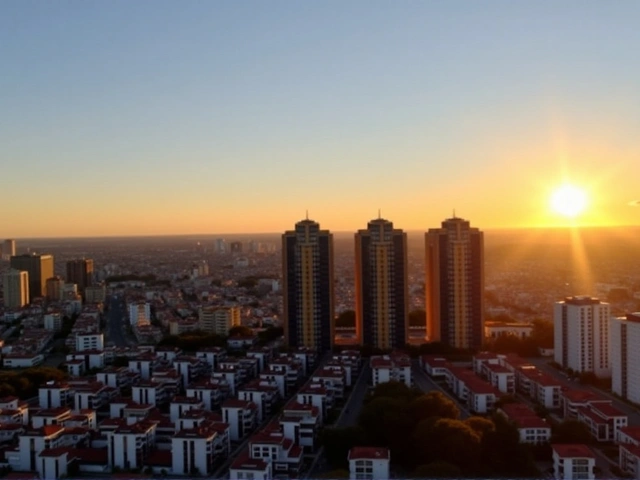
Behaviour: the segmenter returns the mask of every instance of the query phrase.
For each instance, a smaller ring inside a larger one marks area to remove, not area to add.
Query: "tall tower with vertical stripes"
[[[294,230],[285,232],[282,237],[283,281],[284,321],[285,340],[289,346],[314,348],[320,352],[330,350],[334,340],[334,303],[333,236],[328,230],[321,230],[319,224],[307,218],[297,223]]]
[[[430,341],[440,341],[457,348],[478,348],[482,346],[484,335],[484,247],[483,233],[476,228],[471,228],[469,221],[459,218],[455,216],[442,222],[441,228],[431,229],[426,233],[426,276],[425,280],[426,296],[427,332]]]
[[[407,266],[407,236],[402,230],[393,228],[393,223],[382,218],[377,218],[369,222],[366,230],[359,230],[355,235],[356,310],[356,321],[359,337],[363,344],[383,349],[401,348],[405,345],[408,331],[408,314],[409,304]]]

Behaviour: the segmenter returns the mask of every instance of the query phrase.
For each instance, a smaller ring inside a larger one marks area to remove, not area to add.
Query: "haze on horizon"
[[[639,2],[565,1],[514,2],[497,0],[479,3],[426,1],[401,4],[380,1],[274,2],[127,2],[10,0],[3,3],[0,24],[1,89],[3,118],[0,140],[2,190],[0,238],[280,232],[289,229],[306,214],[332,231],[355,231],[377,216],[378,209],[399,228],[416,231],[438,226],[453,211],[481,229],[578,225],[605,226],[638,225],[637,180],[640,176],[640,105],[638,101],[640,32],[637,28]],[[548,208],[551,193],[566,182],[586,190],[590,203],[582,215],[570,222]]]

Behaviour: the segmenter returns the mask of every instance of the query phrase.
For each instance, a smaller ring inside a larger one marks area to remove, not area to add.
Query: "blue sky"
[[[541,1],[270,2],[144,1],[4,1],[0,8],[0,106],[0,157],[4,200],[0,205],[0,236],[19,236],[277,231],[290,227],[307,210],[328,229],[345,230],[359,229],[380,209],[400,227],[410,229],[434,226],[454,208],[481,228],[554,224],[544,201],[550,189],[568,179],[588,189],[594,201],[584,223],[633,224],[640,211],[627,206],[638,190],[631,180],[640,174],[638,139],[640,128],[639,2]]]

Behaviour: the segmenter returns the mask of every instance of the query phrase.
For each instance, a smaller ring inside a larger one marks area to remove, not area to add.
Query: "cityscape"
[[[572,480],[640,479],[640,203],[639,2],[629,0],[391,2],[387,0],[302,2],[6,0],[0,4],[1,105],[0,166],[0,480],[158,479],[275,480],[499,479]]]
[[[633,231],[617,250],[603,254],[596,239],[618,234],[608,229],[581,232],[594,283],[585,284],[581,261],[556,262],[576,248],[571,231],[545,231],[546,244],[536,240],[528,253],[521,248],[541,232],[485,231],[454,215],[424,232],[406,232],[379,215],[355,233],[331,232],[307,216],[282,234],[185,237],[5,240],[2,244],[2,362],[0,429],[3,433],[3,471],[8,475],[31,473],[37,478],[82,478],[110,474],[174,477],[249,478],[413,478],[521,476],[539,478],[588,478],[625,478],[634,472],[640,428],[640,371],[634,354],[640,320],[640,275],[629,254],[639,251]],[[504,458],[492,452],[490,465],[481,452],[490,444],[504,452]],[[544,244],[548,254],[541,258],[536,248]]]

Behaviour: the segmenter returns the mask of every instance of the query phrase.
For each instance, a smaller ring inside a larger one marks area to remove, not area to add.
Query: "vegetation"
[[[60,381],[67,378],[67,374],[55,368],[49,367],[34,367],[30,368],[17,370],[4,370],[0,371],[0,397],[9,396],[16,396],[24,400],[37,396],[39,387],[49,381]]]
[[[552,322],[543,320],[534,320],[531,336],[523,338],[511,335],[504,335],[497,338],[491,342],[487,346],[489,350],[497,353],[516,353],[523,357],[537,357],[541,348],[553,348],[554,334]]]
[[[200,331],[193,331],[177,335],[170,335],[163,338],[158,344],[158,346],[174,346],[186,351],[196,351],[201,348],[213,346],[223,347],[226,346],[226,338],[222,336]]]
[[[284,333],[283,327],[270,327],[258,333],[258,344],[263,346],[268,344],[276,340],[281,337]]]
[[[240,325],[232,327],[229,331],[228,334],[229,337],[240,336],[253,336],[253,330],[249,327],[241,325]]]
[[[326,428],[321,438],[329,462],[333,468],[345,468],[349,449],[355,446],[380,446],[389,448],[392,453],[391,458],[394,465],[420,478],[446,478],[466,476],[509,476],[514,477],[535,476],[537,472],[529,449],[520,443],[517,428],[499,415],[491,419],[476,417],[460,420],[460,412],[456,404],[442,393],[435,391],[426,394],[396,382],[389,382],[376,387],[366,399],[357,426],[344,428]]]

